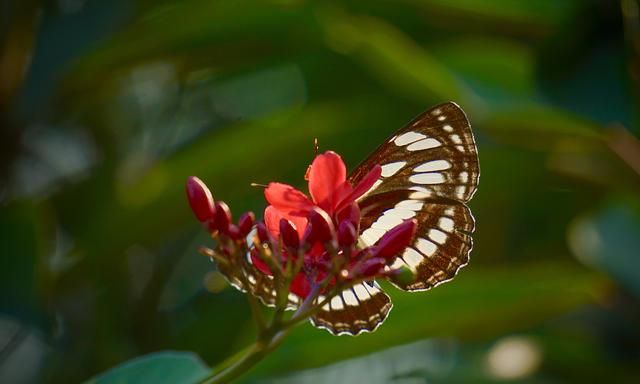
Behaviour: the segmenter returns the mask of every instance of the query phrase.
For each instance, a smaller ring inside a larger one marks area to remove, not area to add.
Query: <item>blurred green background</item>
[[[471,262],[454,281],[426,293],[407,294],[388,288],[396,306],[379,331],[354,338],[334,337],[305,323],[281,347],[241,380],[245,382],[493,383],[640,382],[640,159],[639,128],[640,42],[639,2],[635,0],[456,0],[345,1],[173,0],[5,0],[0,3],[0,312],[0,383],[79,383],[130,359],[157,351],[191,351],[162,353],[162,364],[149,365],[145,382],[193,382],[207,370],[252,341],[254,333],[245,297],[222,283],[214,265],[197,254],[197,246],[210,243],[187,206],[183,186],[188,175],[199,175],[237,214],[250,208],[260,215],[265,204],[260,189],[248,185],[278,180],[304,187],[303,175],[313,156],[313,139],[318,137],[321,149],[338,150],[351,168],[405,122],[432,105],[453,99],[468,112],[478,144],[482,175],[479,190],[470,205],[478,222]]]

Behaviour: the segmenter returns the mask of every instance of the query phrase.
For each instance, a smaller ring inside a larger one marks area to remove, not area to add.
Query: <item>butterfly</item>
[[[376,163],[382,165],[382,176],[358,203],[361,209],[361,227],[360,240],[364,246],[372,245],[389,230],[406,219],[415,217],[419,225],[412,245],[405,250],[392,267],[407,266],[415,275],[415,280],[408,284],[393,283],[399,288],[406,291],[424,291],[452,279],[460,268],[467,264],[473,244],[471,235],[475,228],[475,221],[466,203],[472,198],[478,186],[480,170],[476,144],[469,122],[463,110],[452,101],[435,106],[419,115],[380,145],[370,156],[354,169],[348,179],[355,186]],[[310,319],[315,327],[325,328],[335,334],[357,334],[364,331],[373,331],[384,321],[392,307],[390,299],[376,283],[372,285],[363,283],[335,298]]]
[[[365,160],[352,171],[347,180],[353,185],[357,185],[377,163],[382,167],[381,177],[358,201],[361,212],[359,243],[362,248],[373,245],[388,231],[406,219],[415,218],[418,224],[413,242],[396,260],[390,268],[405,266],[413,272],[415,278],[411,283],[391,282],[404,291],[424,291],[450,280],[456,275],[459,269],[467,264],[473,244],[472,237],[476,224],[467,203],[473,197],[478,185],[480,172],[476,145],[469,121],[461,108],[452,101],[436,106],[422,113],[386,140]],[[357,284],[336,296],[309,319],[313,325],[337,335],[343,334],[354,335],[375,330],[386,318],[392,307],[391,300],[374,281]],[[268,305],[273,305],[275,301],[272,278],[252,270],[246,270],[248,290]],[[232,271],[223,271],[236,288],[246,291],[243,283],[232,276]],[[288,307],[295,308],[300,304],[299,298],[290,294]]]

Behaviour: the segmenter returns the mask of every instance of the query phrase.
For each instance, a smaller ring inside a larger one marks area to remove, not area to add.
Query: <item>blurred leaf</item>
[[[27,201],[23,201],[0,207],[0,241],[3,266],[0,270],[0,310],[4,313],[8,313],[18,317],[22,320],[31,321],[38,317],[36,305],[37,301],[36,295],[38,286],[37,273],[44,240],[38,211],[35,205]]]
[[[433,52],[453,71],[462,77],[467,85],[472,88],[481,99],[480,103],[507,103],[511,104],[526,97],[529,98],[536,95],[535,72],[532,58],[533,52],[531,47],[503,38],[474,37],[452,38],[447,39],[434,45]]]
[[[365,334],[354,338],[346,336],[336,337],[307,325],[296,329],[281,347],[265,360],[255,371],[255,375],[271,372],[286,372],[293,366],[301,368],[316,367],[336,361],[373,352],[391,346],[409,342],[427,337],[455,335],[463,339],[481,340],[505,333],[529,328],[547,319],[598,299],[607,285],[606,280],[598,275],[573,265],[558,263],[539,263],[521,266],[488,268],[468,267],[453,282],[426,293],[404,293],[394,289],[385,289],[392,297],[394,308],[386,322],[373,334]]]
[[[195,60],[200,63],[210,63],[216,70],[230,63],[234,63],[233,67],[240,67],[238,60],[247,59],[254,62],[261,56],[269,57],[271,50],[277,48],[278,44],[286,44],[288,35],[294,30],[306,31],[311,24],[307,6],[288,6],[272,1],[241,0],[230,3],[204,0],[188,0],[177,2],[152,2],[141,10],[140,17],[103,44],[101,48],[83,58],[69,75],[66,86],[70,89],[86,89],[86,86],[101,80],[94,77],[95,72],[113,71],[118,68],[154,58],[172,57],[178,62],[185,62],[183,55],[196,54]],[[212,45],[219,48],[218,54],[212,54]]]
[[[388,349],[362,357],[344,361],[320,368],[296,372],[270,380],[265,380],[266,383],[289,383],[293,384],[314,383],[327,383],[331,382],[350,383],[365,382],[369,384],[383,384],[394,382],[400,377],[410,376],[414,377],[422,373],[428,373],[441,376],[450,371],[454,364],[452,360],[456,358],[456,351],[455,344],[434,340],[421,341]]]
[[[215,108],[231,120],[261,117],[282,109],[303,105],[306,101],[305,87],[303,75],[297,66],[290,64],[267,68],[216,84],[212,84],[212,97]]]
[[[543,36],[549,34],[554,29],[571,17],[575,16],[576,12],[584,3],[577,0],[569,0],[560,2],[552,0],[538,0],[533,2],[514,0],[489,1],[481,0],[462,0],[458,1],[436,0],[403,0],[409,3],[414,4],[428,14],[430,13],[434,16],[458,16],[456,24],[473,23],[482,23],[485,32],[488,28],[503,31],[516,31],[534,36]]]
[[[635,64],[627,61],[628,57],[626,47],[622,44],[611,44],[611,40],[603,36],[593,36],[588,45],[576,47],[577,52],[567,53],[563,52],[561,58],[551,52],[546,66],[539,69],[539,87],[542,94],[556,105],[574,113],[579,114],[605,125],[616,123],[632,128],[637,126],[638,121],[633,112],[634,99],[629,97],[630,85],[634,78],[632,72],[619,70],[625,67],[633,68]],[[558,65],[559,60],[564,62],[562,66]],[[574,57],[565,57],[571,53]]]
[[[210,237],[203,230],[179,257],[168,278],[165,282],[158,303],[158,310],[163,311],[174,310],[185,304],[199,292],[203,289],[203,277],[205,272],[213,269],[212,262],[205,257],[198,257],[198,248],[210,241]]]
[[[638,296],[640,295],[640,212],[637,208],[638,201],[636,199],[635,205],[618,201],[610,202],[607,206],[595,213],[583,216],[574,222],[568,234],[568,241],[577,258],[584,263],[607,272],[614,278],[619,281]]]
[[[535,104],[524,104],[505,109],[501,108],[488,112],[482,124],[485,130],[497,139],[503,140],[512,143],[517,143],[521,146],[532,146],[540,148],[550,148],[555,143],[562,140],[580,140],[587,143],[597,142],[602,139],[602,133],[599,125],[579,116],[574,115],[557,108]]]
[[[362,16],[352,16],[335,9],[325,9],[320,14],[320,20],[325,31],[327,43],[335,50],[351,57],[362,65],[386,86],[402,95],[419,103],[437,100],[464,100],[464,90],[448,68],[430,53],[397,28],[381,19]]]
[[[11,318],[0,315],[0,340],[2,340],[2,346],[1,353],[2,362],[0,370],[0,382],[5,383],[26,384],[40,382],[42,381],[42,374],[41,369],[51,357],[51,348],[43,336],[42,333],[28,325],[28,323],[20,323]]]
[[[179,352],[165,351],[143,356],[130,361],[116,367],[96,377],[89,380],[84,384],[132,384],[136,383],[173,384],[193,384],[198,383],[209,374],[210,370],[195,354],[186,352]]]

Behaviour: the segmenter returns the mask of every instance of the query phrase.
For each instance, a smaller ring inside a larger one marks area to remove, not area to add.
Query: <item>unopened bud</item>
[[[289,220],[282,218],[279,223],[280,236],[284,245],[291,248],[297,249],[300,243],[297,230],[293,224]]]
[[[415,219],[404,221],[404,222],[396,226],[389,231],[379,240],[374,248],[373,257],[381,257],[388,260],[396,256],[405,250],[412,240],[415,234],[417,227],[417,223]]]
[[[373,277],[380,274],[383,271],[386,264],[386,259],[379,257],[373,257],[365,260],[361,262],[357,269],[354,273],[355,277]]]
[[[229,226],[231,222],[231,213],[230,209],[227,204],[221,201],[215,202],[215,226],[219,231],[223,233],[227,233]]]
[[[214,219],[215,215],[214,201],[210,191],[204,183],[199,178],[192,176],[188,178],[186,185],[186,190],[188,201],[192,210],[199,221],[203,223]]]
[[[310,244],[317,242],[326,243],[334,239],[335,235],[335,231],[330,217],[325,211],[319,208],[315,208],[310,211],[308,219],[309,220],[307,228],[303,237],[303,242]]]
[[[234,224],[230,224],[228,227],[228,231],[227,232],[230,238],[237,241],[243,238],[243,236],[238,226]]]
[[[357,234],[355,228],[352,223],[348,220],[343,220],[339,227],[337,236],[338,238],[338,242],[341,247],[350,247],[355,243]]]
[[[343,221],[347,220],[352,223],[353,227],[355,228],[357,232],[360,221],[360,209],[357,203],[355,203],[348,205],[339,211],[336,216],[338,222],[342,223]]]
[[[256,226],[256,230],[258,238],[259,239],[261,243],[270,243],[272,239],[271,236],[263,222],[259,222]]]
[[[238,226],[241,236],[247,236],[253,226],[253,225],[255,221],[255,216],[253,212],[247,212],[243,214],[239,218],[238,222]]]

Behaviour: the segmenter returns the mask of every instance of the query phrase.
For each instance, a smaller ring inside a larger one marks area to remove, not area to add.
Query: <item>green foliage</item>
[[[84,383],[87,384],[125,384],[132,383],[151,382],[159,384],[165,383],[169,384],[185,384],[198,383],[209,373],[210,369],[195,355],[191,353],[179,352],[159,352],[134,359],[110,370]]]

